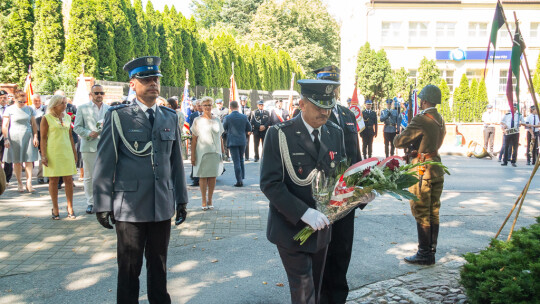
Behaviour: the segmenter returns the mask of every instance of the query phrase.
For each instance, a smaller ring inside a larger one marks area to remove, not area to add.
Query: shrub
[[[467,262],[461,272],[461,283],[464,287],[471,303],[540,303],[540,216],[536,223],[527,228],[523,228],[515,232],[511,240],[507,242],[496,240],[491,240],[491,246],[478,254],[468,253],[464,256]]]

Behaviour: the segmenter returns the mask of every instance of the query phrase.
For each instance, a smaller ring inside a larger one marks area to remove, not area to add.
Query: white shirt
[[[146,110],[150,108],[148,107],[137,99],[135,99],[136,104],[138,105],[145,114],[147,118],[149,118],[149,114]],[[153,111],[154,109],[154,117],[155,119],[156,108],[157,110],[157,105],[155,102],[154,105],[151,107],[150,107]]]
[[[93,101],[92,103],[92,108],[94,113],[94,117],[97,123],[98,122],[104,119],[104,118],[106,111],[104,106],[102,102],[101,107],[98,107]]]
[[[512,115],[509,111],[503,118],[501,122],[506,128],[512,128],[511,124],[512,120]],[[522,115],[516,112],[514,115],[514,128],[518,128],[519,130],[520,124],[520,123],[524,123],[524,121]]]
[[[31,107],[34,111],[36,119],[37,118],[42,117],[45,113],[44,109],[44,105],[43,104],[38,108],[36,108],[33,104]]]
[[[315,128],[314,128],[307,123],[304,119],[302,114],[301,116],[302,120],[308,131],[313,142],[316,139],[312,133]],[[317,129],[319,132],[318,137],[320,142],[321,136],[321,127],[317,128]]]
[[[495,113],[492,111],[491,113],[487,111],[483,113],[482,118],[482,122],[484,123],[484,127],[492,127],[496,124],[497,120],[496,121]]]
[[[536,114],[530,114],[525,120],[526,123],[530,125],[539,125],[540,123],[539,116]],[[538,131],[540,128],[536,127],[532,127],[528,128],[531,129],[533,133]]]

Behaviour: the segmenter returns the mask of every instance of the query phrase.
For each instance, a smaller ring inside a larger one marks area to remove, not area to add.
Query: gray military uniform
[[[95,212],[113,211],[116,221],[135,222],[157,222],[168,220],[174,215],[176,206],[188,202],[183,164],[180,147],[180,132],[178,126],[178,118],[175,112],[165,107],[156,107],[154,127],[137,104],[130,104],[111,108],[105,116],[103,132],[98,146],[97,157],[93,179],[95,206]],[[124,143],[117,128],[112,129],[112,112],[117,112],[124,139],[131,145],[131,149],[142,150],[148,142],[152,142],[152,149],[142,156],[135,155]]]

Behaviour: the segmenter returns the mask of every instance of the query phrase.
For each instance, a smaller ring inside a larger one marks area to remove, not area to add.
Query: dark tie
[[[514,116],[512,116],[511,119],[512,119],[511,122],[511,128],[514,128]]]
[[[314,137],[314,142],[317,153],[318,152],[320,151],[320,141],[318,136],[319,134],[319,130],[315,129],[312,132],[312,133]]]
[[[149,118],[148,116],[151,125],[153,126],[154,124],[154,110],[151,108],[149,108],[145,111],[149,114]]]

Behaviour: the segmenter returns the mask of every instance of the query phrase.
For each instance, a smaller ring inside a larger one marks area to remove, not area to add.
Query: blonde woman
[[[199,182],[202,198],[202,210],[214,209],[212,201],[213,194],[216,182],[216,177],[222,173],[223,169],[222,157],[223,145],[221,137],[224,130],[219,117],[213,117],[211,112],[213,103],[212,97],[203,97],[200,102],[202,109],[202,115],[194,119],[191,129],[192,134],[191,149],[191,162],[193,166],[193,177],[200,177]]]
[[[15,103],[7,108],[4,112],[3,116],[2,129],[6,151],[4,152],[3,161],[9,163],[13,163],[15,174],[17,179],[19,192],[24,192],[22,180],[22,164],[25,163],[26,181],[26,190],[31,193],[35,191],[32,187],[32,175],[33,163],[39,159],[37,130],[34,110],[26,105],[27,97],[23,91],[17,91],[15,94]]]
[[[67,102],[65,97],[59,95],[55,95],[50,99],[46,115],[44,115],[40,125],[41,135],[41,149],[43,168],[43,175],[49,178],[49,191],[53,205],[52,214],[52,219],[59,220],[58,197],[58,183],[61,176],[65,184],[65,191],[67,202],[67,218],[71,219],[75,219],[75,214],[73,210],[73,180],[72,176],[77,173],[76,164],[77,158],[77,154],[71,129],[71,117],[65,113]]]

